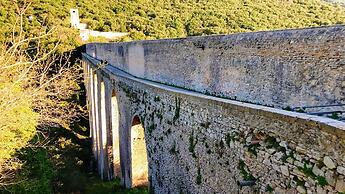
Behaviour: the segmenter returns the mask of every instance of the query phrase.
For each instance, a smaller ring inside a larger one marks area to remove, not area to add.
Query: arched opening
[[[119,119],[120,121],[119,115],[120,117],[119,112],[118,103],[115,90],[112,90],[111,99],[111,126],[112,146],[112,163],[114,175],[116,177],[121,178],[121,174],[120,157],[119,129]]]
[[[132,176],[132,187],[144,186],[148,186],[148,164],[146,146],[145,139],[144,128],[138,116],[135,116],[132,121],[131,134],[131,160],[132,172],[131,170]]]

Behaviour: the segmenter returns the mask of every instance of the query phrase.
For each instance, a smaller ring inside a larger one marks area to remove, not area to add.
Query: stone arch
[[[147,151],[145,139],[144,127],[139,117],[140,116],[135,115],[132,120],[130,132],[130,138],[131,144],[130,142],[131,150],[131,169],[132,187],[143,186],[148,186],[149,182],[148,181],[148,164]]]

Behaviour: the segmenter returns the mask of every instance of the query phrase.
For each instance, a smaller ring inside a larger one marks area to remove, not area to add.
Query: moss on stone
[[[196,181],[196,182],[199,186],[202,182],[202,177],[200,167],[198,167]]]
[[[304,180],[301,180],[297,177],[295,177],[292,179],[296,182],[297,186],[303,186],[304,188],[305,182]]]
[[[259,152],[257,150],[259,146],[260,148],[260,144],[250,144],[248,147],[248,152],[256,156],[257,156],[257,152]]]
[[[176,143],[175,141],[172,147],[169,152],[174,155],[176,155],[178,153],[176,149]]]
[[[206,128],[206,129],[209,128],[209,127],[211,123],[210,122],[206,122],[204,123],[200,123],[200,126]]]
[[[317,176],[316,178],[317,182],[320,186],[324,186],[328,185],[328,183],[325,177],[323,176]]]
[[[269,136],[265,139],[266,147],[266,148],[270,149],[273,148],[277,150],[277,151],[286,152],[286,148],[283,147],[279,145],[278,140],[277,142],[276,138]]]
[[[269,185],[266,185],[266,192],[272,193],[273,192],[273,188]]]
[[[255,180],[255,177],[246,170],[247,166],[246,168],[246,165],[243,160],[239,160],[239,164],[238,167],[242,176],[244,180]]]
[[[298,167],[298,170],[305,174],[305,175],[310,177],[314,179],[316,178],[316,175],[313,173],[312,168],[313,167],[307,167],[311,165],[310,164],[308,161],[304,161],[303,167]]]
[[[179,97],[175,97],[175,113],[173,119],[173,123],[175,123],[180,116],[180,111],[181,99]]]
[[[155,102],[159,102],[160,101],[160,97],[159,96],[155,96],[154,99]]]
[[[194,140],[194,133],[192,133],[189,138],[189,152],[191,152],[193,157],[196,158],[195,149],[195,147],[198,141],[198,139]]]

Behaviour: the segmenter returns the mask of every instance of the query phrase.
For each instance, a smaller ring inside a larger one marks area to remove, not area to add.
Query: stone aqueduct
[[[313,107],[317,109],[326,105],[340,105],[345,103],[345,25],[317,28],[276,31],[149,41],[139,41],[124,43],[94,43],[86,45],[86,51],[83,56],[94,155],[97,162],[99,174],[105,179],[120,177],[123,185],[129,187],[147,183],[152,193],[296,193],[338,193],[345,192],[345,122],[311,114],[285,110],[297,107]]]

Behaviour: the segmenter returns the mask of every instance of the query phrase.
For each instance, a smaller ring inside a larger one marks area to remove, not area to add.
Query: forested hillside
[[[100,193],[113,192],[115,182],[103,183],[92,174],[92,160],[87,130],[88,121],[85,117],[85,105],[80,67],[75,59],[76,55],[70,52],[83,44],[76,29],[70,28],[69,8],[79,8],[81,22],[88,24],[89,28],[101,31],[129,32],[128,36],[118,41],[184,37],[188,36],[205,35],[305,27],[340,24],[345,24],[345,8],[339,5],[328,3],[318,0],[156,0],[0,0],[0,193]],[[120,189],[119,193],[125,193]]]
[[[58,29],[60,38],[73,44],[77,44],[67,35],[71,30],[66,29],[69,25],[69,8],[78,8],[80,13],[81,21],[87,23],[91,29],[103,31],[109,31],[130,32],[131,39],[151,39],[181,37],[199,35],[222,34],[241,32],[276,29],[295,28],[345,23],[345,9],[339,5],[332,4],[317,0],[267,0],[265,1],[245,0],[152,0],[70,0],[32,0],[32,5],[27,14],[26,23],[25,28],[30,29],[42,25],[51,27],[55,25],[66,27]],[[15,21],[14,8],[10,0],[1,0],[0,5],[2,8],[0,12],[1,40],[4,40],[4,31],[11,32],[11,24]],[[29,21],[29,16],[33,16],[32,21]]]

